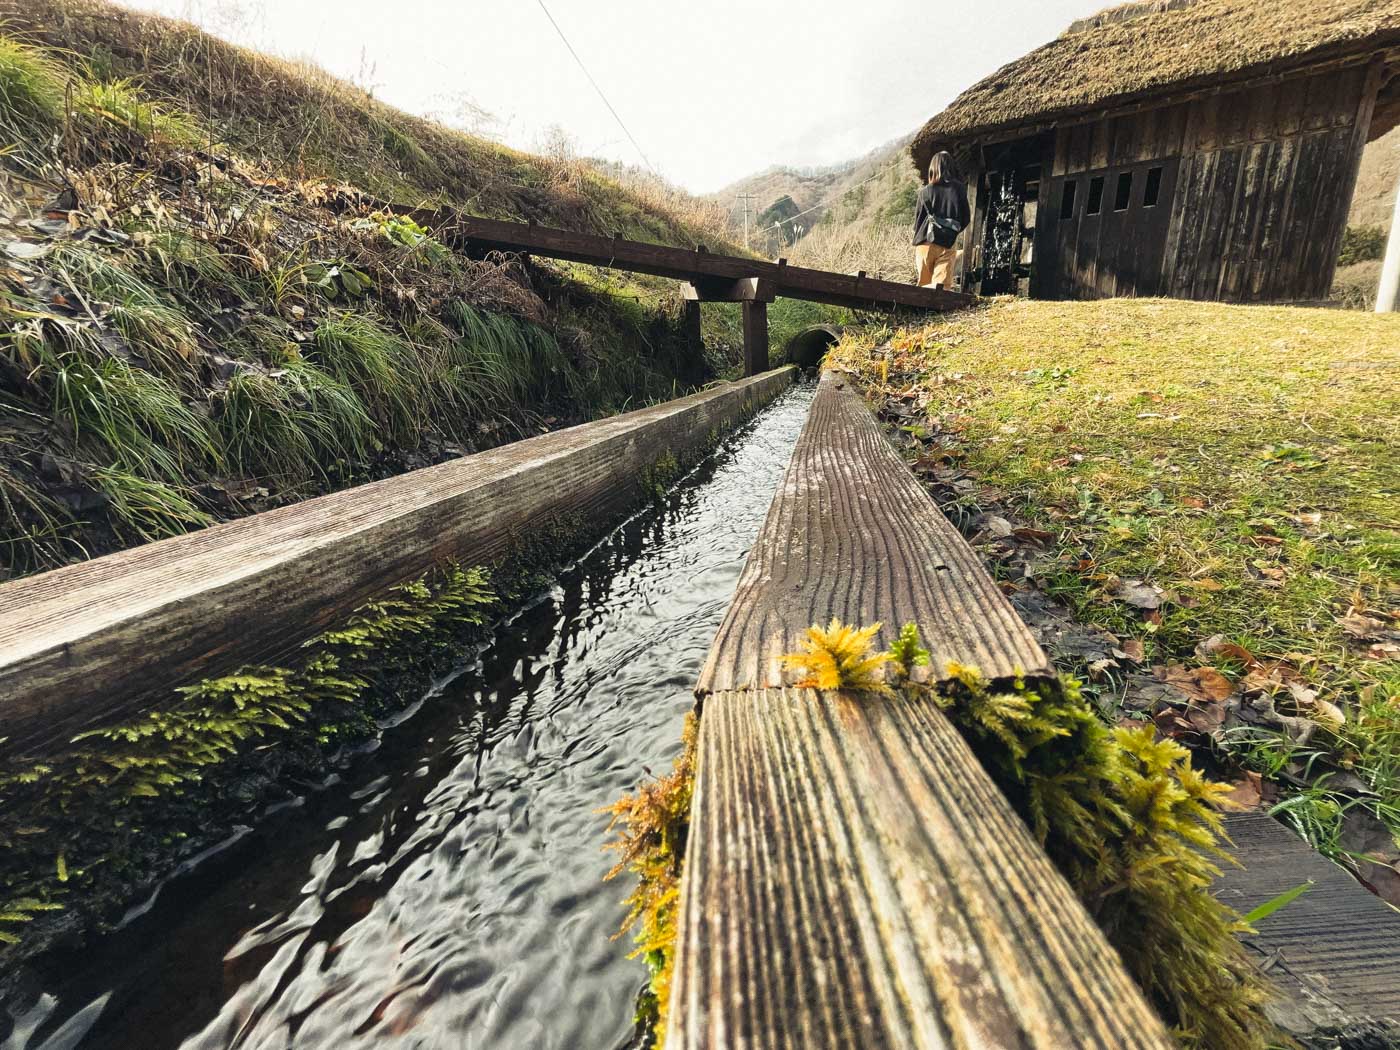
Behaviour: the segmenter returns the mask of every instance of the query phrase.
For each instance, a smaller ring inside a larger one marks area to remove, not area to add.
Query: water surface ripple
[[[379,749],[354,759],[336,783],[267,818],[232,847],[165,886],[152,907],[95,946],[76,971],[53,977],[39,1000],[7,1005],[5,1050],[95,1047],[140,1050],[472,1048],[611,1048],[627,1041],[642,970],[626,940],[614,940],[626,880],[607,883],[603,806],[634,787],[644,770],[669,770],[694,682],[804,420],[812,389],[798,387],[729,439],[663,503],[630,520],[558,577],[554,589],[498,630],[490,643],[384,734]]]

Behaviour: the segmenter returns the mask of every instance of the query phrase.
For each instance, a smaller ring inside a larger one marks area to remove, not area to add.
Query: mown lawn
[[[1358,806],[1400,832],[1400,319],[1336,310],[1233,306],[1156,300],[1056,303],[1003,300],[919,327],[867,329],[847,337],[828,362],[862,376],[874,401],[900,400],[922,464],[938,463],[976,480],[955,498],[971,503],[991,499],[1046,550],[1035,558],[1036,574],[1013,585],[1043,590],[1118,639],[1127,665],[1178,686],[1216,756],[1291,784],[1287,806],[1301,827],[1333,854],[1349,849],[1341,837],[1344,813]],[[1111,687],[1104,697],[1106,713],[1116,717]]]

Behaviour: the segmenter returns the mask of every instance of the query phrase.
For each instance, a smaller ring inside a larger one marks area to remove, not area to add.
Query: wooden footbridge
[[[691,339],[699,345],[701,302],[735,302],[743,304],[744,376],[756,375],[769,367],[767,305],[780,296],[860,309],[945,312],[966,307],[976,301],[973,295],[873,278],[862,271],[852,275],[792,266],[784,258],[772,261],[713,253],[701,246],[691,250],[612,237],[475,217],[445,209],[393,209],[436,231],[443,242],[468,251],[498,251],[548,257],[683,281]]]
[[[1050,662],[971,550],[909,472],[847,380],[826,375],[696,688],[703,708],[667,1041],[672,1049],[796,1050],[981,1047],[1003,1050],[1168,1050],[1174,1043],[1079,900],[936,704],[788,686],[778,659],[813,621],[882,622],[888,632],[911,620],[923,629],[935,678],[950,660],[976,665],[992,677],[1051,674]],[[796,372],[788,367],[679,399],[0,586],[0,750],[39,755],[80,733],[170,701],[172,687],[285,654],[391,584],[420,575],[447,558],[478,565],[500,558],[522,531],[567,518],[603,530],[637,499],[639,475],[664,456],[693,457],[721,430],[785,390]],[[1246,876],[1224,890],[1246,907],[1293,887],[1308,869],[1327,892],[1303,899],[1282,924],[1260,924],[1257,945],[1353,1013],[1400,1014],[1400,917],[1268,819],[1247,826]],[[627,266],[759,295],[785,288],[824,296],[884,294],[848,278],[846,293],[774,265],[687,252],[683,272],[674,250],[617,242]],[[597,260],[597,238],[473,221],[466,231],[476,243]],[[963,301],[933,292],[924,301],[937,310]]]

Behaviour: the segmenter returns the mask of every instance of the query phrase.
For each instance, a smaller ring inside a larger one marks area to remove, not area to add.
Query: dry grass
[[[1217,741],[1232,757],[1266,773],[1351,770],[1375,795],[1338,801],[1325,786],[1290,810],[1324,848],[1347,805],[1362,804],[1400,834],[1400,561],[1400,315],[1148,300],[1059,303],[999,300],[917,329],[849,336],[834,353],[835,362],[866,377],[876,390],[910,395],[919,406],[928,463],[956,462],[997,502],[1046,538],[1030,583],[1018,576],[1005,585],[1042,591],[1069,605],[1081,621],[1105,628],[1149,666],[1215,667],[1233,689],[1330,727],[1309,729],[1296,721]],[[1123,598],[1122,581],[1138,581],[1159,591],[1160,608],[1146,612]],[[975,484],[949,510],[975,514],[984,496]]]
[[[400,111],[309,64],[264,55],[215,39],[185,22],[130,11],[102,0],[29,0],[7,16],[6,32],[50,48],[71,71],[94,72],[104,83],[130,77],[156,102],[189,114],[202,124],[207,146],[217,152],[232,148],[264,169],[293,178],[324,176],[351,182],[378,195],[410,203],[441,198],[486,216],[534,220],[550,225],[623,234],[635,239],[692,247],[705,240],[714,248],[721,243],[708,229],[690,226],[689,217],[671,209],[683,201],[679,194],[633,193],[593,170],[514,150]]]

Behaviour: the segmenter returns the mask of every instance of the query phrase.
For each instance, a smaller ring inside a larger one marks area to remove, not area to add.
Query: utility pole
[[[1375,308],[1377,313],[1395,312],[1400,309],[1400,182],[1396,189],[1396,201],[1381,274]]]
[[[752,194],[737,194],[735,200],[742,200],[744,208],[744,239],[745,249],[749,250],[750,246],[749,241],[749,201],[756,199],[756,195]]]

